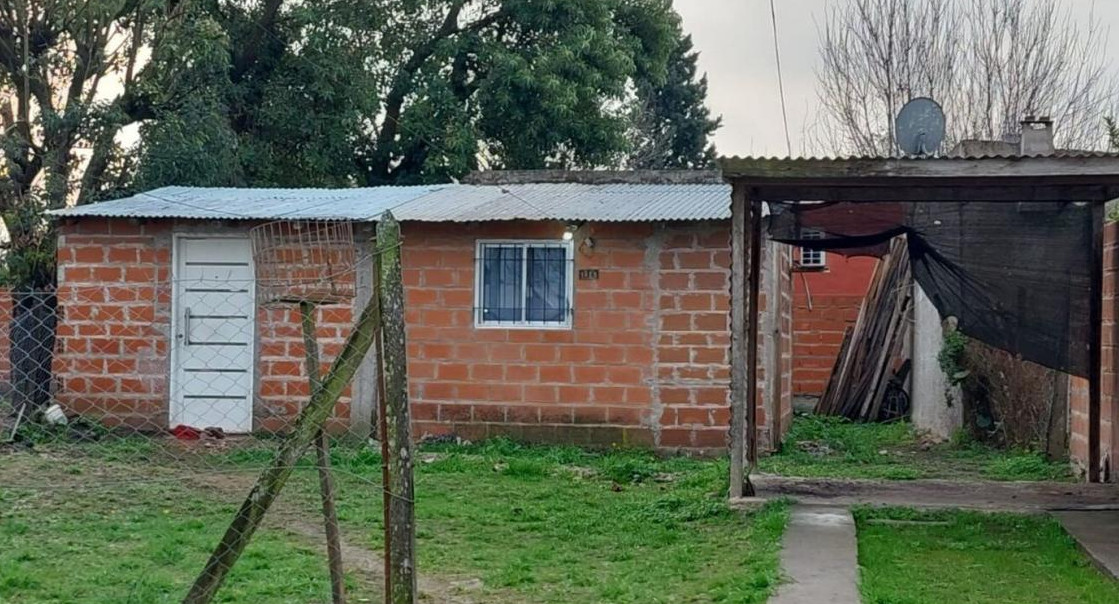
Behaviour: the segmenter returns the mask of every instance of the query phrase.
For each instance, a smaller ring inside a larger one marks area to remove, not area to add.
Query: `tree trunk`
[[[53,291],[18,291],[12,291],[12,311],[10,323],[10,355],[13,412],[27,419],[37,419],[40,413],[50,404],[51,396],[50,390],[55,337],[57,297]]]
[[[415,538],[413,464],[408,390],[404,312],[404,294],[400,253],[400,226],[390,212],[385,212],[377,226],[377,240],[381,256],[379,297],[383,313],[382,342],[384,353],[385,406],[389,457],[389,487],[392,497],[390,516],[391,593],[387,594],[387,601],[393,604],[412,604],[416,602],[417,582],[415,564]]]

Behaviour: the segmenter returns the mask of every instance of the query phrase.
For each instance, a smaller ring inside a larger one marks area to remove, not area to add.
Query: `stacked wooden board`
[[[855,324],[847,328],[841,348],[825,391],[816,408],[817,414],[841,416],[858,421],[871,421],[878,418],[889,382],[895,371],[906,362],[910,348],[909,342],[912,325],[913,289],[909,258],[904,237],[900,237],[891,242],[890,251],[877,265],[872,280]]]

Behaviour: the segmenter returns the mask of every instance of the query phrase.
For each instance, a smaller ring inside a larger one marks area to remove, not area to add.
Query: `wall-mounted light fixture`
[[[565,241],[572,241],[582,225],[574,222],[569,222],[566,226],[564,231],[561,238]]]

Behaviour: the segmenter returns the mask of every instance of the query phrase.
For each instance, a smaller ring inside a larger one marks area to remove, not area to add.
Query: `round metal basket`
[[[258,301],[264,305],[309,303],[320,305],[348,303],[355,297],[357,256],[351,223],[338,221],[305,221],[285,220],[266,223],[250,229],[252,253],[255,266]]]

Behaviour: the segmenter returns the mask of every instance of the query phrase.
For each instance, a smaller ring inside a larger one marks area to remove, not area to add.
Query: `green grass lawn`
[[[781,452],[760,460],[761,471],[788,476],[909,480],[923,478],[983,479],[992,480],[1047,480],[1068,481],[1073,479],[1067,463],[1051,462],[1038,453],[1026,451],[1000,451],[973,442],[936,444],[923,442],[908,423],[854,423],[841,418],[817,416],[797,416],[786,437]]]
[[[436,583],[480,579],[482,587],[467,594],[475,602],[764,602],[779,580],[777,552],[788,510],[778,502],[750,515],[734,511],[725,504],[727,465],[722,460],[658,459],[650,454],[628,451],[591,453],[568,447],[524,447],[505,440],[475,445],[426,447],[417,466],[416,501],[420,573]],[[260,466],[270,457],[270,442],[228,452],[170,455],[152,444],[127,442],[88,449],[0,455],[0,602],[177,602],[225,527]],[[223,602],[326,602],[330,598],[322,544],[289,529],[296,524],[316,526],[320,523],[316,473],[308,464],[297,470],[278,506],[279,516],[260,532],[220,595]],[[379,551],[382,527],[379,456],[371,450],[337,447],[334,452],[339,495],[338,509],[347,543]],[[350,566],[351,589],[357,597],[380,598],[379,583]],[[43,481],[47,488],[22,488],[31,479]],[[108,482],[113,477],[132,476],[136,481]]]
[[[1105,577],[1093,567],[1055,520],[1047,516],[1029,516],[967,512],[920,513],[901,509],[871,510],[856,510],[861,590],[866,604],[939,604],[949,602],[975,604],[1053,604],[1057,603],[1112,604],[1119,601],[1119,584]],[[870,522],[873,517],[942,522],[948,524],[878,525]]]

